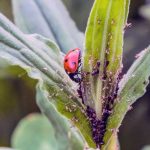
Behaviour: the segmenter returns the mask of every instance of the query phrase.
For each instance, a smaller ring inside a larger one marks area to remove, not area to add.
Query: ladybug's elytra
[[[64,68],[66,72],[72,80],[76,82],[80,82],[80,76],[79,78],[80,73],[79,72],[79,68],[81,64],[81,52],[79,48],[75,48],[77,49],[70,50],[66,55],[64,59]]]

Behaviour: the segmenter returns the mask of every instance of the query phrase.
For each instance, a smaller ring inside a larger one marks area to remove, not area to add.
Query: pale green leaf
[[[147,146],[145,146],[140,150],[150,150],[150,145],[145,145]]]
[[[150,72],[150,51],[150,47],[148,47],[148,48],[144,50],[139,54],[136,56],[138,57],[136,60],[125,75],[119,84],[119,89],[118,98],[115,103],[113,110],[113,112],[109,118],[108,121],[107,130],[104,137],[104,141],[107,143],[110,138],[111,137],[113,132],[117,132],[118,129],[127,111],[131,109],[131,105],[139,98],[144,95],[145,91],[146,93],[146,88],[149,82]]]
[[[150,4],[146,5],[145,5],[141,7],[139,12],[140,12],[141,15],[149,21],[150,21]]]
[[[1,14],[0,17],[0,57],[8,61],[12,65],[18,65],[27,71],[31,78],[36,79],[40,81],[40,88],[47,93],[46,98],[49,99],[50,104],[54,106],[58,111],[60,113],[70,119],[73,124],[78,127],[80,131],[86,140],[89,145],[94,147],[95,145],[92,138],[90,125],[84,112],[85,108],[82,104],[80,99],[79,99],[76,91],[79,86],[73,82],[69,78],[65,72],[62,66],[63,59],[61,54],[58,48],[55,43],[41,36],[37,35],[31,36],[33,35],[25,35],[19,30],[11,23]],[[41,104],[45,105],[48,100],[43,100],[46,102]],[[44,109],[42,105],[39,108]]]
[[[70,48],[71,49],[78,47],[82,48],[83,42],[83,33],[79,32],[75,24],[71,18],[70,17],[65,7],[61,1],[61,0],[33,0],[26,1],[24,0],[12,0],[13,8],[13,12],[16,25],[23,31],[26,33],[37,33],[56,41],[63,52],[67,52]]]
[[[59,149],[65,150],[69,149],[74,150],[78,149],[81,150],[83,149],[83,145],[81,142],[82,140],[79,141],[75,139],[74,135],[72,135],[71,128],[68,129],[62,132],[58,128],[58,124],[55,124],[56,126],[53,125],[53,121],[49,122],[47,118],[45,116],[38,114],[31,114],[29,115],[20,121],[15,130],[12,137],[12,147],[16,149],[23,150],[61,150]],[[62,128],[63,130],[64,126],[66,124],[60,124],[63,126]]]

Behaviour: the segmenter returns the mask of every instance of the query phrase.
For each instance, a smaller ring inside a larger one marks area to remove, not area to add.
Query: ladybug
[[[75,48],[75,49],[69,51],[64,58],[64,68],[66,72],[72,80],[78,83],[81,81],[80,73],[79,69],[80,71],[81,61],[81,50],[79,48]]]

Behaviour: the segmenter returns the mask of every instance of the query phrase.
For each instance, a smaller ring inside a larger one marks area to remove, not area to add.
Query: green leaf
[[[120,150],[120,148],[118,138],[117,133],[114,132],[109,141],[104,147],[105,150]]]
[[[68,136],[68,132],[73,138],[74,135],[74,138],[70,139],[70,142],[74,142],[74,139],[78,137],[79,140],[78,143],[79,146],[82,147],[84,142],[82,138],[81,137],[81,136],[75,128],[71,128],[72,124],[68,122],[68,120],[64,117],[61,116],[54,106],[50,103],[48,98],[49,94],[45,89],[44,90],[41,82],[39,82],[36,89],[37,89],[36,100],[37,98],[37,104],[42,112],[45,114],[55,129],[57,133],[55,133],[58,139],[65,138],[65,136],[67,140]],[[70,134],[75,133],[72,135]],[[77,143],[78,142],[74,143],[77,144]]]
[[[31,78],[36,79],[40,82],[40,88],[44,94],[46,91],[46,100],[43,96],[43,103],[39,103],[39,99],[38,102],[39,106],[45,114],[44,108],[45,104],[47,104],[47,99],[49,100],[50,104],[56,108],[58,112],[70,119],[73,124],[78,127],[80,131],[86,140],[90,147],[95,147],[95,144],[92,138],[91,128],[86,116],[84,112],[85,108],[82,104],[76,92],[78,85],[70,80],[68,76],[65,72],[62,66],[63,59],[61,54],[58,48],[55,43],[41,36],[37,35],[32,36],[24,34],[19,30],[11,23],[1,14],[0,17],[0,57],[8,61],[12,65],[18,65],[22,68],[26,70]]]
[[[62,149],[63,150],[70,149],[74,150],[77,149],[81,150],[83,149],[83,145],[75,139],[73,135],[72,136],[71,131],[67,130],[68,131],[66,135],[65,131],[64,131],[60,133],[60,130],[57,130],[57,126],[53,126],[52,123],[54,122],[49,122],[47,118],[42,115],[38,114],[31,114],[20,121],[15,130],[12,137],[12,147],[16,149],[23,150],[58,150]],[[62,126],[64,125],[63,123]]]
[[[107,129],[107,130],[104,137],[104,142],[107,143],[112,135],[113,132],[117,132],[118,129],[124,117],[128,110],[130,110],[131,106],[136,100],[142,96],[143,96],[146,91],[146,88],[149,82],[150,72],[150,67],[149,69],[150,63],[150,47],[148,47],[148,48],[144,50],[139,54],[137,55],[138,57],[136,60],[125,75],[119,84],[119,94],[113,109],[113,113],[111,115],[108,120]]]
[[[65,7],[61,1],[62,0],[54,0],[56,1],[50,0],[35,0],[37,1],[32,0],[28,1],[20,0],[12,0],[13,8],[13,12],[16,25],[23,31],[26,33],[37,33],[56,41],[59,45],[62,51],[66,52],[70,49],[72,49],[78,47],[82,48],[83,40],[83,35],[82,33],[78,31],[75,24],[71,18],[70,17]]]
[[[120,72],[122,64],[123,39],[123,32],[126,22],[127,15],[128,13],[129,1],[121,0],[95,0],[88,22],[85,35],[85,46],[83,54],[83,69],[82,67],[83,72],[88,72],[92,73],[95,68],[99,70],[99,74],[95,75],[90,74],[86,76],[84,80],[85,94],[87,98],[87,104],[91,106],[96,112],[98,118],[101,118],[102,112],[102,101],[107,101],[104,99],[111,95],[112,95],[116,87],[118,80],[118,76]],[[100,66],[96,64],[100,61]],[[102,79],[106,78],[106,80]]]

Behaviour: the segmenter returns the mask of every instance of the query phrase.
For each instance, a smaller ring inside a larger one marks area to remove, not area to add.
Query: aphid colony
[[[94,76],[99,74],[100,62],[98,61],[96,65],[93,69],[91,73],[82,73],[81,75],[81,51],[79,48],[75,48],[77,49],[70,50],[66,55],[64,59],[64,68],[69,77],[74,81],[79,84],[79,87],[77,91],[79,96],[82,100],[83,105],[84,103],[84,101],[82,93],[82,86],[81,88],[82,81],[84,76],[87,75],[92,74],[90,75]],[[103,109],[102,117],[101,119],[97,119],[96,114],[94,110],[88,106],[87,105],[86,114],[87,115],[91,124],[93,139],[98,147],[99,147],[104,143],[103,140],[104,134],[106,130],[106,126],[107,120],[111,112],[112,106],[113,102],[114,104],[114,99],[116,98],[118,90],[118,87],[116,87],[116,89],[111,96],[106,97],[106,101],[105,105]],[[104,70],[103,75],[103,80],[106,80],[107,76],[106,75],[106,70]],[[109,62],[106,61],[104,64],[104,68],[106,69],[107,65],[108,67]]]

